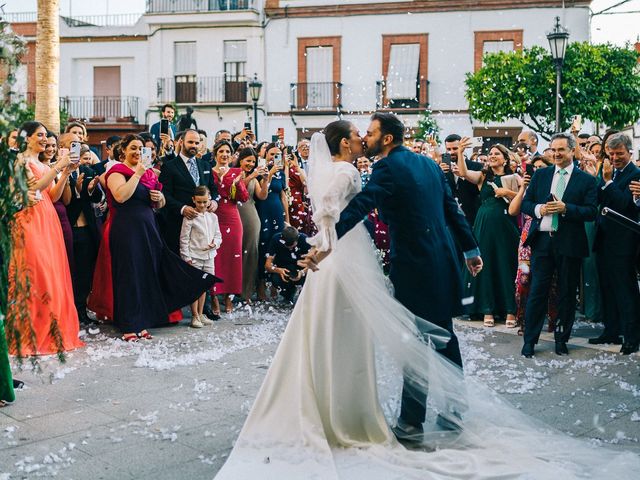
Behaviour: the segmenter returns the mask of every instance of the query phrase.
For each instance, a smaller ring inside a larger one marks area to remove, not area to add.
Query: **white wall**
[[[144,123],[144,112],[148,108],[150,91],[146,88],[148,75],[147,64],[147,43],[143,41],[113,41],[103,42],[74,42],[61,44],[60,67],[60,96],[93,96],[93,69],[97,66],[120,66],[121,74],[121,96],[130,96],[139,97],[138,121]]]
[[[342,36],[341,81],[343,85],[343,110],[353,112],[374,110],[376,103],[375,85],[382,75],[382,34],[428,34],[428,71],[430,104],[434,112],[451,111],[437,116],[444,134],[454,131],[465,134],[471,134],[472,125],[466,113],[456,114],[456,110],[466,111],[467,107],[464,82],[466,73],[474,70],[474,31],[523,30],[524,47],[539,45],[547,47],[546,32],[553,27],[555,16],[562,15],[560,8],[542,8],[493,11],[418,13],[407,15],[395,15],[273,19],[267,24],[265,35],[266,79],[267,89],[266,106],[270,112],[285,112],[289,110],[289,84],[297,82],[297,41],[299,37]],[[571,41],[585,41],[589,39],[589,14],[587,8],[567,8],[563,23],[571,31]],[[328,116],[295,116],[298,126],[320,127],[334,119]],[[270,119],[268,121],[270,130],[285,119]],[[417,115],[405,117],[410,125],[416,124]],[[289,130],[294,129],[293,124],[289,119]],[[303,2],[290,2],[292,6]]]

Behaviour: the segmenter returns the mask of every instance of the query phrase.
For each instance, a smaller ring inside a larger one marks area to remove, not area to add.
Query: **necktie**
[[[618,169],[614,169],[613,176],[612,175],[612,180],[615,180],[617,175],[618,175],[619,171]]]
[[[555,196],[560,200],[562,199],[566,186],[566,177],[567,173],[566,169],[562,168],[558,172],[560,176],[556,185],[555,192]],[[552,218],[552,231],[558,231],[559,219],[558,214],[554,214]]]
[[[199,174],[195,158],[191,158],[188,162],[188,169],[191,176],[196,186],[199,185]]]

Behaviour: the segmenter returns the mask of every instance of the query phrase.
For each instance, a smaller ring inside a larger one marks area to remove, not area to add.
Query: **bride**
[[[465,378],[460,368],[436,352],[450,341],[451,333],[416,316],[395,300],[378,261],[370,238],[362,222],[338,240],[335,229],[341,211],[361,189],[361,180],[352,160],[362,155],[362,141],[354,125],[339,120],[312,137],[308,188],[319,233],[309,240],[318,251],[331,251],[316,272],[310,272],[269,370],[232,453],[216,477],[221,480],[264,479],[477,479],[636,478],[640,461],[634,454],[614,452],[571,438],[538,423],[507,404],[497,394],[472,379]],[[430,396],[423,434],[407,447],[397,441],[391,428],[398,415],[403,376],[415,386],[416,396]],[[458,425],[462,414],[462,428],[438,429],[433,419],[445,417]]]

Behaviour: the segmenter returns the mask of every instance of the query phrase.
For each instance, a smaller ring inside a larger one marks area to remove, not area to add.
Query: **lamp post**
[[[263,84],[258,78],[256,73],[254,73],[254,78],[248,83],[249,94],[252,100],[253,104],[254,128],[254,133],[257,142],[258,140],[258,121],[257,117],[258,111],[258,101],[259,101]]]
[[[556,22],[553,30],[546,35],[549,42],[551,53],[556,70],[556,120],[555,129],[556,133],[561,132],[560,110],[561,90],[562,70],[569,37],[569,32],[560,25],[560,17],[555,17]]]

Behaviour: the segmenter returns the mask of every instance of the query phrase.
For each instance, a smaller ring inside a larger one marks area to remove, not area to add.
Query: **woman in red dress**
[[[232,157],[232,146],[228,141],[222,140],[214,145],[213,154],[216,162],[214,179],[219,195],[217,214],[222,237],[222,243],[215,258],[215,268],[216,276],[222,279],[222,283],[215,283],[213,290],[213,306],[214,314],[219,315],[220,307],[216,295],[223,294],[227,313],[232,311],[233,307],[230,295],[240,295],[242,291],[242,248],[243,228],[241,219],[238,209],[238,204],[248,201],[249,195],[243,179],[242,169],[228,167]]]
[[[313,225],[306,193],[306,175],[299,162],[298,157],[288,149],[287,155],[289,167],[288,172],[288,184],[291,196],[290,198],[289,213],[290,224],[301,232],[308,236],[313,235]]]

